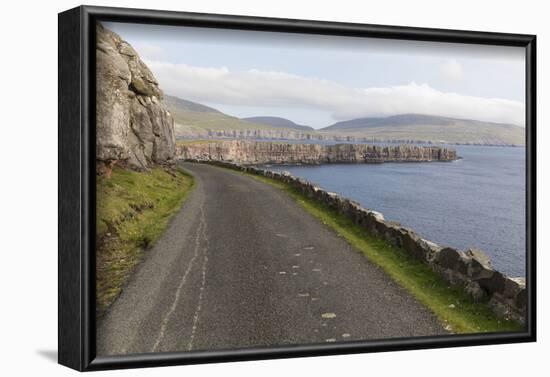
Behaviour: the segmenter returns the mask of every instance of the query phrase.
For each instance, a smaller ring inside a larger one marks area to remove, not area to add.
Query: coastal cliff
[[[124,165],[136,169],[145,169],[153,165],[161,165],[173,162],[175,151],[175,135],[173,118],[163,102],[163,94],[154,76],[132,47],[115,33],[98,24],[96,29],[97,35],[96,53],[97,57],[97,92],[96,96],[97,104],[97,139],[96,146],[97,170],[99,174],[110,174],[112,168],[115,164]]]
[[[262,139],[268,141],[272,140],[315,141],[344,142],[360,143],[371,142],[375,142],[393,144],[432,144],[432,140],[419,138],[385,138],[365,136],[363,137],[359,136],[311,131],[306,131],[283,129],[223,129],[217,130],[186,126],[176,123],[175,122],[176,135],[180,140],[207,139],[232,139],[253,140]],[[476,143],[465,143],[458,143],[459,144],[492,145],[494,144],[482,142]],[[496,143],[493,145],[507,145],[509,144]]]
[[[209,161],[230,161],[245,164],[292,164],[355,163],[408,162],[451,161],[458,158],[454,149],[431,146],[401,145],[395,146],[383,146],[364,144],[338,144],[334,145],[300,144],[234,140],[230,141],[203,141],[178,144],[176,156],[181,159]]]

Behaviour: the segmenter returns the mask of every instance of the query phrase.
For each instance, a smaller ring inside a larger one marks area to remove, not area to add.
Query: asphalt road
[[[184,163],[183,167],[195,175],[197,186],[172,220],[164,235],[146,255],[120,296],[98,325],[97,355],[177,351],[185,351],[350,341],[356,340],[435,335],[447,333],[434,316],[365,257],[353,249],[341,238],[304,210],[283,192],[268,185],[231,171],[207,165]]]

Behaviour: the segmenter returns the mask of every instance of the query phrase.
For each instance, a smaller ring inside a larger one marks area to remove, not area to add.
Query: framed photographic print
[[[106,369],[535,341],[535,153],[536,37],[524,35],[82,6],[59,14],[59,363],[81,371]]]

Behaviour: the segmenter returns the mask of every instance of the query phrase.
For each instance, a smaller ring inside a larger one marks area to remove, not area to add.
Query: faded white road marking
[[[322,270],[318,268],[315,268],[311,270],[314,272],[319,272]]]
[[[349,338],[351,335],[349,333],[345,333],[341,335],[343,336],[341,337],[345,338]]]
[[[293,255],[295,256],[301,256],[301,254],[300,253],[296,253],[296,254]]]
[[[315,248],[312,246],[306,246],[308,247],[304,247],[303,249],[308,250],[312,250]]]
[[[160,344],[165,335],[166,328],[170,318],[174,312],[179,302],[180,298],[180,294],[186,282],[188,276],[199,253],[200,241],[201,232],[204,225],[204,221],[203,208],[201,204],[201,216],[195,239],[195,245],[194,254],[186,270],[183,275],[174,295],[174,299],[171,306],[169,310],[165,315],[161,323],[161,327],[156,340],[152,348],[152,352],[155,352]]]
[[[288,236],[284,234],[276,233],[276,236],[279,237],[284,238],[288,238]]]
[[[206,222],[204,218],[204,212],[203,215],[203,219],[204,223],[203,230],[203,236],[205,243],[204,254],[204,258],[202,268],[202,277],[200,291],[197,306],[194,315],[193,320],[193,324],[191,333],[190,338],[187,349],[192,351],[193,347],[193,344],[200,314],[202,308],[202,304],[205,286],[206,280],[206,275],[208,260],[208,256],[207,254],[209,242],[207,234],[207,227]]]
[[[297,269],[300,267],[297,265],[293,265],[292,267],[293,269]]]
[[[299,292],[298,297],[308,297],[310,296],[309,293],[300,293]]]
[[[329,342],[336,342],[336,339],[334,338],[329,338],[331,339],[327,339],[324,341]]]
[[[286,274],[286,271],[280,271],[279,274],[282,275]]]
[[[322,318],[327,319],[331,319],[336,317],[336,314],[331,312],[327,312],[329,313],[323,313],[321,316]]]

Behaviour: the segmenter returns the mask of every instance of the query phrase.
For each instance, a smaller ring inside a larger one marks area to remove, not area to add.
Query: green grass
[[[523,330],[522,326],[515,322],[498,319],[486,303],[474,302],[459,286],[451,286],[427,266],[414,258],[401,249],[390,245],[385,241],[368,233],[349,219],[326,206],[305,196],[289,185],[276,180],[251,174],[247,174],[253,178],[269,184],[286,192],[308,212],[342,237],[356,249],[360,251],[371,261],[380,267],[394,280],[414,296],[417,300],[434,313],[444,326],[454,333],[461,334],[485,332],[496,332],[519,331]]]
[[[193,188],[193,178],[180,170],[169,170],[155,168],[147,172],[138,172],[114,167],[111,178],[98,177],[97,186],[97,205],[96,236],[97,244],[96,263],[97,278],[96,282],[98,314],[102,314],[117,297],[134,268],[140,261],[144,251],[158,239],[166,227],[171,216],[177,212],[186,196]]]
[[[276,129],[268,125],[267,125],[245,121],[222,113],[208,112],[201,112],[179,109],[171,106],[170,110],[175,122],[181,125],[199,128],[209,130],[263,130]]]
[[[383,140],[423,140],[435,142],[444,141],[451,143],[455,143],[506,144],[525,145],[525,129],[521,127],[512,125],[504,125],[492,124],[479,121],[470,121],[456,120],[451,124],[443,125],[399,125],[373,126],[361,129],[329,129],[321,132],[326,134],[345,135],[358,137],[375,138]]]

